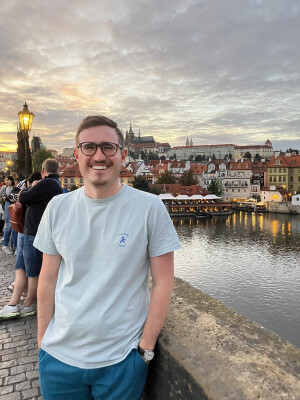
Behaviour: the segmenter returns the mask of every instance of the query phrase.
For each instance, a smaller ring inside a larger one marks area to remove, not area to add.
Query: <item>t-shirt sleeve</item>
[[[157,197],[150,211],[148,219],[148,248],[150,257],[156,257],[181,248],[180,242],[170,217],[163,202]]]
[[[55,255],[59,254],[55,245],[53,237],[53,231],[52,231],[54,215],[53,203],[51,200],[48,204],[40,222],[37,233],[33,245],[39,250],[44,253],[51,255]]]

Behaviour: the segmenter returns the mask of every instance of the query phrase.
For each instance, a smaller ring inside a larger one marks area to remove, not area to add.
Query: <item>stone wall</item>
[[[280,202],[270,201],[272,202],[267,202],[266,205],[267,211],[275,213],[294,214],[300,214],[300,206],[298,205],[292,205],[292,203],[290,202]]]
[[[149,375],[143,400],[252,400],[256,399],[265,400],[300,400],[300,349],[295,348],[292,344],[228,308],[221,303],[199,291],[180,279],[176,279],[174,293],[165,326],[159,338],[154,359],[150,364]]]

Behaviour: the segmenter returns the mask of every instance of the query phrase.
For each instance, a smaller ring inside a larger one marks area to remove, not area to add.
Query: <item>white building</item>
[[[227,201],[231,201],[231,199],[235,199],[240,200],[247,199],[251,197],[256,194],[260,194],[260,185],[251,183],[252,172],[251,167],[251,161],[247,160],[243,161],[230,161],[227,167],[227,176],[223,178],[224,189],[225,187],[223,198]]]

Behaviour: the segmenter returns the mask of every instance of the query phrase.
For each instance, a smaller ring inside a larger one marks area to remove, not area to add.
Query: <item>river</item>
[[[266,213],[255,213],[239,211],[228,217],[217,217],[198,220],[191,218],[172,218],[183,248],[175,254],[175,275],[188,282],[205,293],[219,300],[236,311],[281,336],[300,348],[300,216]]]

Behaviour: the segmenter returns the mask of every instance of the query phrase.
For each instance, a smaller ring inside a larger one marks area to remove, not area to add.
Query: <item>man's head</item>
[[[121,186],[119,177],[122,163],[125,159],[127,153],[124,147],[124,138],[116,123],[108,118],[101,116],[87,116],[81,123],[78,128],[76,136],[76,147],[74,150],[74,154],[79,165],[80,172],[84,179],[85,187],[85,192],[89,197],[96,198],[102,198],[109,197],[115,194],[120,190]]]
[[[79,137],[81,132],[86,129],[99,126],[107,126],[113,128],[117,134],[118,142],[123,149],[124,149],[125,142],[124,137],[122,133],[118,127],[117,123],[110,119],[104,116],[96,115],[92,116],[88,116],[84,118],[78,127],[75,138],[76,146],[80,143]]]
[[[52,158],[49,158],[45,160],[42,165],[42,177],[48,176],[49,174],[53,174],[58,175],[59,171],[59,164],[56,160]]]

